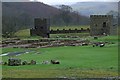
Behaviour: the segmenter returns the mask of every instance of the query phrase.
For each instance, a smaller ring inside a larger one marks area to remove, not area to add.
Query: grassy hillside
[[[15,33],[14,35],[16,36],[25,37],[29,37],[30,35],[30,29],[24,29],[26,30],[21,30]]]
[[[30,29],[23,29],[25,30],[20,30],[13,35],[16,36],[21,39],[30,39],[28,40],[36,39],[34,40],[39,39],[42,37],[40,36],[30,36]]]

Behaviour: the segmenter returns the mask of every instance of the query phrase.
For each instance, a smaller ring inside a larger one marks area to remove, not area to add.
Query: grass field
[[[109,36],[105,37],[102,37],[95,41],[108,41],[116,43],[107,45],[106,46],[101,48],[101,47],[83,46],[72,46],[66,47],[68,46],[61,47],[43,48],[38,48],[32,49],[31,47],[32,52],[25,54],[19,55],[21,56],[17,56],[14,58],[20,58],[20,59],[29,61],[33,59],[34,60],[36,60],[38,64],[36,65],[17,66],[3,66],[3,77],[10,78],[10,77],[19,78],[51,78],[70,77],[68,78],[75,77],[80,78],[84,77],[86,78],[90,77],[94,78],[105,77],[113,77],[118,76],[118,48],[117,37],[115,36]],[[2,53],[21,51],[23,51],[27,49],[15,48],[17,49],[9,48],[3,48],[2,51],[3,49]],[[41,62],[46,60],[50,61],[52,59],[59,60],[60,62],[60,64],[59,65],[47,64],[41,64]],[[7,61],[8,57],[6,55],[4,58],[3,56],[3,61]],[[39,52],[41,53],[39,54],[35,54]]]
[[[51,39],[52,38],[56,38],[58,36],[62,38],[65,38],[67,36],[74,36],[72,37],[78,36],[82,38],[83,37],[89,36],[89,33],[68,33],[64,34],[50,34]]]
[[[67,35],[68,36],[79,36],[81,37],[77,39],[85,38],[91,41],[105,41],[113,42],[116,44],[111,44],[106,46],[102,48],[98,47],[86,46],[66,47],[58,47],[48,48],[44,48],[28,49],[34,51],[26,54],[23,54],[19,56],[15,56],[15,58],[19,58],[23,60],[21,61],[27,60],[28,62],[31,60],[36,60],[38,64],[36,65],[17,66],[3,66],[3,71],[2,73],[4,78],[45,78],[56,78],[70,77],[68,78],[75,77],[80,78],[84,77],[86,78],[90,77],[94,78],[103,77],[109,77],[118,76],[118,41],[117,43],[118,37],[116,36],[112,36],[100,37],[99,39],[95,40],[92,38],[94,37],[86,37],[89,36],[89,33],[72,33],[70,34],[51,34],[50,36],[53,38],[57,36],[64,37]],[[28,29],[24,29],[26,30],[21,30],[15,33],[15,36],[17,36],[22,39],[39,39],[42,37],[37,36],[31,37],[30,34],[30,30]],[[69,27],[51,27],[50,29],[56,30],[57,29],[61,29],[59,30],[65,29],[69,29],[69,28],[73,29],[77,28],[78,29],[83,28],[85,29],[90,27],[88,26],[71,26]],[[11,48],[3,48],[2,50],[2,54],[9,52],[17,52],[26,50],[27,49],[19,48],[15,48],[17,49]],[[57,65],[47,64],[48,65],[42,64],[41,65],[42,61],[48,60],[49,62],[51,59],[55,59],[60,61],[61,64]],[[2,57],[3,59],[3,61],[7,61],[9,57],[5,56],[7,57]],[[40,54],[35,54],[39,52]],[[59,38],[62,39],[64,38]],[[72,39],[74,38],[69,38]]]

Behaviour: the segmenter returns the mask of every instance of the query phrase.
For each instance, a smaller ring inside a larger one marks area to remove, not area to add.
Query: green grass
[[[4,71],[3,75],[6,74],[6,78],[12,78],[10,77],[19,78],[65,78],[63,77],[71,78],[99,78],[104,77],[119,76],[114,72],[107,71],[107,72],[105,71],[103,71],[97,70],[98,71],[94,70],[83,70],[85,71],[77,69],[76,70],[74,69],[75,70],[71,69],[68,70],[64,69],[59,70],[57,69],[51,69],[47,70],[39,69],[34,69],[34,67],[31,71],[30,69],[28,70],[22,69],[22,70],[17,67],[19,69],[12,69],[14,68],[8,69],[5,71]]]
[[[71,76],[72,73],[75,77],[75,75],[78,77],[82,76],[83,77],[87,77],[84,75],[88,75],[90,77],[95,77],[112,76],[117,76],[118,55],[117,51],[117,45],[109,45],[107,46],[102,48],[98,47],[93,48],[92,46],[88,46],[84,47],[83,46],[75,47],[61,47],[45,48],[35,49],[36,52],[32,52],[32,53],[25,54],[18,56],[14,57],[17,58],[19,58],[23,60],[27,60],[28,62],[33,59],[34,60],[36,60],[39,64],[35,65],[19,66],[15,67],[7,66],[3,66],[3,77],[26,77],[23,75],[25,71],[26,72],[34,72],[33,74],[31,73],[32,76],[28,76],[30,75],[25,73],[25,75],[28,77],[44,77],[51,77],[51,75],[54,73],[54,76],[52,76],[53,77],[58,76],[64,76],[71,77]],[[42,61],[46,60],[50,61],[51,59],[55,59],[59,60],[61,64],[59,65],[54,65],[50,64],[48,65],[44,65],[40,64]],[[15,74],[11,76],[9,75],[11,74],[7,73],[9,71],[13,73],[15,72]],[[3,61],[7,61],[8,57],[3,57]],[[39,52],[42,54],[36,54],[34,53]],[[4,51],[8,49],[6,48],[2,50]],[[47,72],[47,70],[49,74],[46,74],[46,76],[44,76]],[[41,70],[43,74],[39,74],[37,73],[41,73]],[[16,76],[20,74],[22,76]],[[83,72],[85,74],[80,74]],[[68,73],[70,74],[70,75],[65,74]],[[76,73],[74,72],[72,71],[76,71]],[[111,68],[112,66],[112,70]],[[78,75],[77,73],[78,71]]]
[[[58,68],[64,68],[66,67],[63,65],[67,64],[65,65],[69,67],[73,67],[76,68],[74,67],[82,68],[86,67],[90,68],[91,67],[96,68],[100,68],[107,69],[104,67],[108,66],[108,69],[111,64],[115,64],[117,63],[112,63],[111,60],[109,63],[108,61],[112,59],[113,61],[114,62],[115,62],[116,59],[117,61],[117,46],[113,45],[108,45],[110,46],[107,46],[103,48],[97,47],[93,48],[92,46],[83,47],[79,46],[81,47],[61,47],[47,48],[43,48],[34,50],[37,51],[35,52],[29,53],[30,54],[25,54],[18,56],[17,57],[17,58],[21,58],[23,60],[28,60],[28,61],[32,59],[36,60],[39,63],[43,61],[43,60],[47,60],[56,59],[60,60],[62,64],[61,65],[60,67],[58,65]],[[3,57],[3,61],[4,60],[6,61],[8,57]],[[34,54],[37,52],[42,52],[40,53],[42,54]],[[18,48],[17,52],[19,50]],[[4,48],[3,51],[5,50]],[[84,64],[85,63],[87,64]],[[92,65],[93,64],[95,65]]]
[[[84,37],[89,36],[89,33],[68,33],[64,34],[50,34],[50,37],[53,38],[57,37],[58,36],[63,38],[67,36],[75,36]]]
[[[115,36],[110,36],[98,37],[98,39],[94,40],[96,39],[92,39],[94,38],[92,37],[88,39],[92,41],[98,41],[96,42],[100,41],[107,42],[105,41],[110,42],[115,42],[113,43],[117,42],[118,44],[118,36],[116,35],[117,36],[113,35]]]
[[[78,78],[86,77],[98,78],[101,77],[109,77],[118,76],[118,37],[116,36],[104,36],[106,37],[101,37],[94,41],[107,41],[116,43],[107,45],[104,47],[92,47],[92,45],[88,46],[77,46],[61,47],[43,48],[31,48],[29,49],[35,51],[25,54],[23,54],[19,56],[15,56],[15,58],[19,58],[23,60],[21,61],[27,60],[29,63],[31,59],[36,60],[38,64],[36,65],[17,66],[3,66],[3,77],[8,77],[21,78],[27,77],[25,78],[44,78],[63,77],[80,77]],[[27,49],[19,48],[2,48],[3,52],[2,53],[12,52],[23,51]],[[47,64],[48,65],[42,64],[40,63],[45,60],[51,61],[50,60],[52,59],[59,60],[61,64],[57,65]],[[8,58],[10,58],[6,56],[1,58],[3,58],[3,61],[7,61]],[[94,40],[91,36],[90,38],[88,37],[89,40],[93,41]],[[39,52],[42,54],[37,54],[35,53]]]
[[[19,52],[27,49],[21,48],[5,48],[1,49],[0,47],[0,50],[2,50],[2,54],[10,52]]]
[[[17,36],[24,37],[29,37],[30,35],[30,29],[26,29],[24,30],[20,30],[13,35]]]
[[[30,29],[23,29],[25,30],[20,30],[13,35],[16,36],[21,39],[26,40],[37,40],[41,38],[40,36],[30,36]]]

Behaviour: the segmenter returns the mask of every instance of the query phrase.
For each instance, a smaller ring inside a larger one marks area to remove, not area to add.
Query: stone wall
[[[80,30],[76,29],[72,30],[72,29],[65,30],[67,29],[59,30],[60,29],[55,30],[51,30],[50,33],[50,34],[54,34],[67,33],[80,33],[85,32],[89,33],[90,31],[89,27],[88,29],[85,29],[81,28]]]
[[[33,29],[30,29],[30,32],[31,36],[35,36],[35,35],[49,38],[49,34],[54,34],[69,33],[86,33],[84,32],[90,33],[91,36],[102,35],[112,35],[117,33],[117,28],[116,26],[118,25],[113,25],[113,16],[111,15],[91,15],[90,18],[91,22],[90,23],[90,29],[88,28],[89,29],[85,29],[81,28],[80,30],[76,29],[72,30],[72,29],[65,30],[67,29],[59,30],[60,29],[54,30],[50,30],[50,20],[46,19],[47,18],[42,19],[40,18],[36,18],[34,22],[35,25]]]

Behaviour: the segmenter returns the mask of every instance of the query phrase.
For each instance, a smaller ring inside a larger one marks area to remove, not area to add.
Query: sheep
[[[27,65],[28,64],[27,61],[23,61],[22,64],[23,65]]]
[[[31,60],[30,64],[35,65],[36,63],[36,61],[32,60]]]
[[[103,47],[106,45],[103,43],[98,46]]]
[[[42,64],[49,64],[51,62],[47,61],[43,61]]]
[[[93,47],[97,46],[102,47],[106,46],[105,45],[105,43],[95,43],[94,42]]]
[[[51,63],[54,64],[60,64],[60,62],[56,60],[51,60]]]

